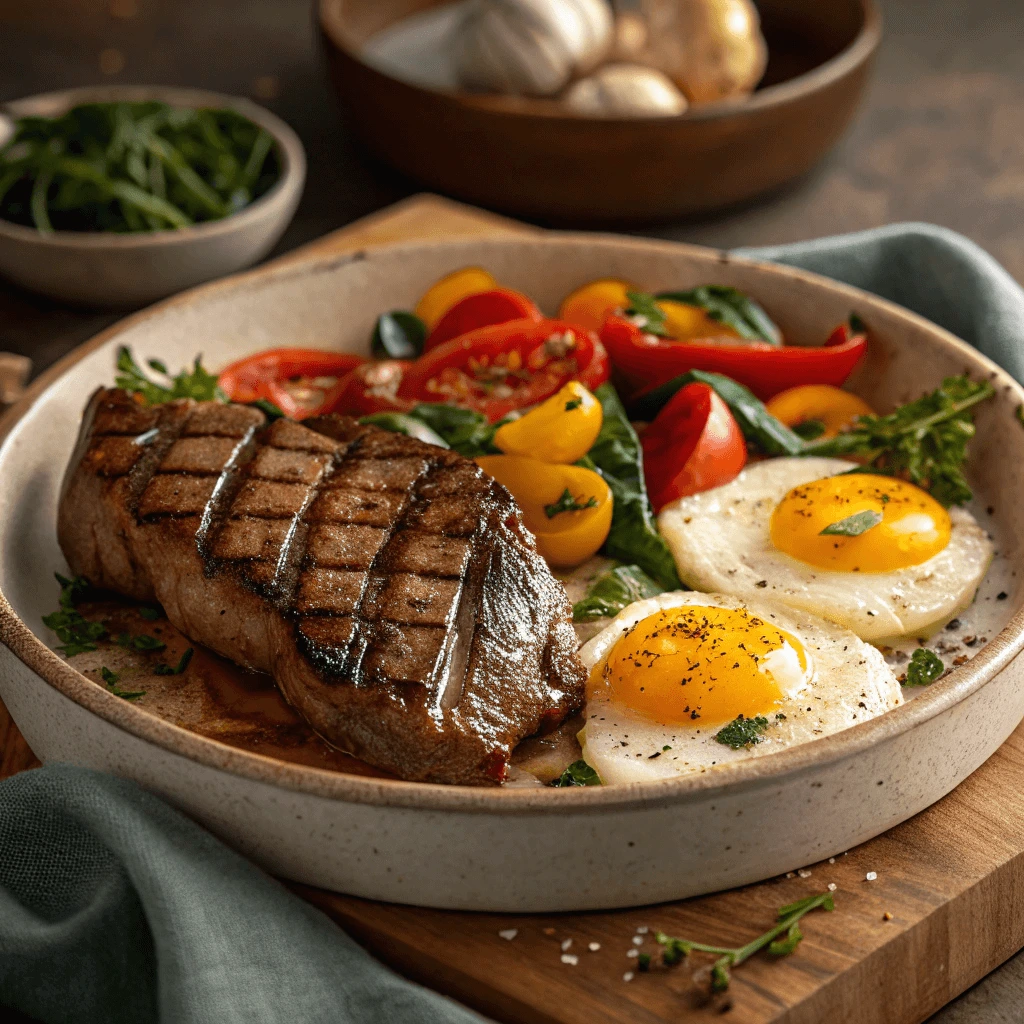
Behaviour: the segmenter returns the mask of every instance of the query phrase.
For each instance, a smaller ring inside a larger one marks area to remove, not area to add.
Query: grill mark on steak
[[[253,408],[186,401],[141,408],[125,392],[105,391],[92,397],[62,493],[57,530],[69,564],[95,584],[163,604],[171,621],[186,634],[241,664],[272,673],[285,696],[323,737],[369,762],[408,779],[481,784],[501,782],[513,746],[539,728],[550,728],[582,704],[585,675],[577,657],[567,597],[538,554],[509,493],[461,455],[342,417],[270,424]]]

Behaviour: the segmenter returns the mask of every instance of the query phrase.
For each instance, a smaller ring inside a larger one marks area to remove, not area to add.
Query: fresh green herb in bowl
[[[241,210],[265,193],[278,181],[282,170],[271,133],[230,109],[191,109],[154,101],[83,103],[56,117],[26,116],[16,120],[12,139],[0,151],[0,218],[41,231],[130,232],[172,230],[226,217]]]

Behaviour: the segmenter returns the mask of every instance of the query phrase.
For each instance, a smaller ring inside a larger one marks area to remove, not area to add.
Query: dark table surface
[[[1018,280],[1024,281],[1024,62],[1020,49],[1024,19],[1023,0],[882,0],[886,31],[866,101],[849,135],[817,169],[794,185],[758,203],[701,220],[644,229],[644,234],[723,247],[777,243],[867,228],[896,221],[930,221],[961,231],[992,252]],[[37,92],[101,82],[191,85],[256,98],[289,121],[301,136],[309,157],[309,179],[297,216],[276,249],[277,255],[418,190],[416,185],[369,161],[352,139],[326,79],[309,0],[0,0],[0,103]],[[71,310],[0,286],[0,349],[30,355],[38,372],[117,317]],[[1024,957],[1023,953],[940,1013],[935,1023],[1024,1020]]]

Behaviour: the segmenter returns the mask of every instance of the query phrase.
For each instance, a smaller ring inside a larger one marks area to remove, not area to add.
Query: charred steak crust
[[[271,673],[285,696],[329,742],[408,780],[490,785],[503,780],[512,748],[527,735],[555,725],[582,705],[585,672],[578,658],[568,598],[540,556],[508,491],[458,454],[339,416],[271,423],[255,408],[185,400],[145,408],[121,390],[101,390],[92,396],[63,486],[58,515],[58,537],[71,568],[97,584],[143,600],[158,599],[178,629],[242,665]]]

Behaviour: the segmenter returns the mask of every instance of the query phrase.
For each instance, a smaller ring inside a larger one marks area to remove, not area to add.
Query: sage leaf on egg
[[[852,515],[831,524],[823,529],[819,535],[824,536],[838,536],[855,537],[863,534],[881,523],[883,519],[882,513],[869,509]]]

